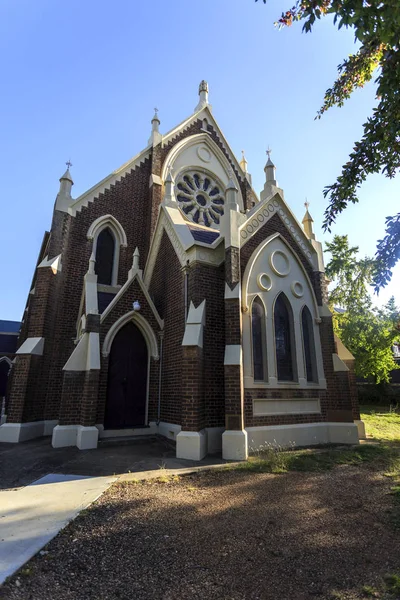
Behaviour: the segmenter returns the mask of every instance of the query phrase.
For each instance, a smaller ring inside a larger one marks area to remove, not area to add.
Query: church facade
[[[194,114],[164,136],[160,132],[157,112],[152,121],[152,132],[146,149],[75,200],[71,195],[73,183],[69,168],[61,178],[50,231],[45,234],[27,302],[9,386],[6,421],[0,428],[0,442],[17,442],[45,435],[52,436],[53,447],[74,446],[83,449],[96,448],[100,438],[160,434],[176,442],[177,457],[199,460],[209,453],[221,451],[225,459],[245,459],[250,451],[266,444],[289,444],[356,443],[363,434],[356,393],[352,356],[334,335],[327,298],[322,249],[312,230],[312,219],[307,210],[301,226],[293,215],[275,178],[275,167],[268,155],[265,186],[259,197],[253,189],[245,158],[238,162],[215,120],[208,99],[208,84],[202,81]]]

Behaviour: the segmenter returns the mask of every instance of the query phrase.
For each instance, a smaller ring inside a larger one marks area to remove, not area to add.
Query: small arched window
[[[253,373],[255,381],[264,381],[267,379],[266,358],[266,338],[265,315],[265,311],[264,306],[260,298],[256,297],[253,302],[252,307],[252,338],[253,360]]]
[[[96,256],[95,271],[98,277],[98,284],[112,285],[113,279],[114,258],[115,250],[115,239],[109,227],[105,227],[99,234],[97,238],[96,249]]]
[[[307,306],[304,306],[302,312],[301,320],[302,326],[303,341],[304,357],[305,361],[307,382],[317,382],[316,354],[313,329],[312,318],[310,311]]]
[[[284,293],[281,293],[276,300],[275,304],[274,313],[275,343],[277,370],[277,375],[278,381],[294,381],[296,376],[295,359],[295,344],[293,320],[293,313],[289,302]]]

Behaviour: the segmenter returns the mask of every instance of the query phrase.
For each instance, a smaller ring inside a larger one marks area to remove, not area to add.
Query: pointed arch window
[[[96,249],[96,258],[95,271],[98,277],[98,284],[112,285],[115,249],[115,239],[113,234],[109,227],[105,227],[99,234],[97,238]]]
[[[317,374],[316,355],[313,328],[312,317],[310,311],[307,306],[304,306],[302,310],[301,321],[302,327],[304,356],[307,382],[318,382]]]
[[[274,312],[275,345],[276,355],[277,375],[278,381],[293,381],[297,378],[295,360],[295,340],[294,333],[293,312],[290,303],[283,292],[277,298],[275,303]]]
[[[267,381],[266,340],[265,309],[261,300],[257,295],[252,304],[252,339],[253,361],[253,373],[255,381]]]

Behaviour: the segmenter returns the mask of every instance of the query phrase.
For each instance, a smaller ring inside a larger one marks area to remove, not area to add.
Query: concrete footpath
[[[0,585],[46,544],[64,527],[84,509],[101,495],[117,477],[113,476],[99,477],[91,477],[55,474],[49,474],[28,486],[17,490],[4,491],[0,493]]]

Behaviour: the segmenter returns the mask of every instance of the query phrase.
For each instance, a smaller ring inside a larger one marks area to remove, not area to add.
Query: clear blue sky
[[[257,193],[263,188],[266,146],[271,145],[279,184],[284,190],[286,200],[299,220],[303,217],[305,197],[308,197],[318,239],[328,239],[320,230],[325,202],[322,193],[324,186],[333,182],[362,130],[362,126],[375,103],[373,84],[358,93],[341,109],[332,109],[320,121],[313,121],[325,91],[334,81],[337,65],[355,48],[350,31],[338,32],[327,19],[319,23],[312,34],[302,34],[300,24],[279,32],[272,23],[292,1],[270,0],[267,5],[251,0],[69,0],[0,0],[0,47],[2,88],[0,96],[0,160],[1,184],[0,243],[0,319],[21,319],[43,233],[50,225],[53,205],[67,158],[72,158],[75,198],[147,146],[154,105],[160,109],[161,131],[166,132],[191,114],[197,102],[197,89],[201,78],[208,81],[214,114],[236,155],[244,148]],[[348,209],[338,220],[334,233],[348,233],[352,245],[359,245],[362,254],[374,254],[376,239],[383,236],[385,216],[398,212],[400,181],[374,176],[361,188],[359,204]],[[396,268],[392,284],[380,294],[379,304],[393,294],[400,304],[400,266]]]

